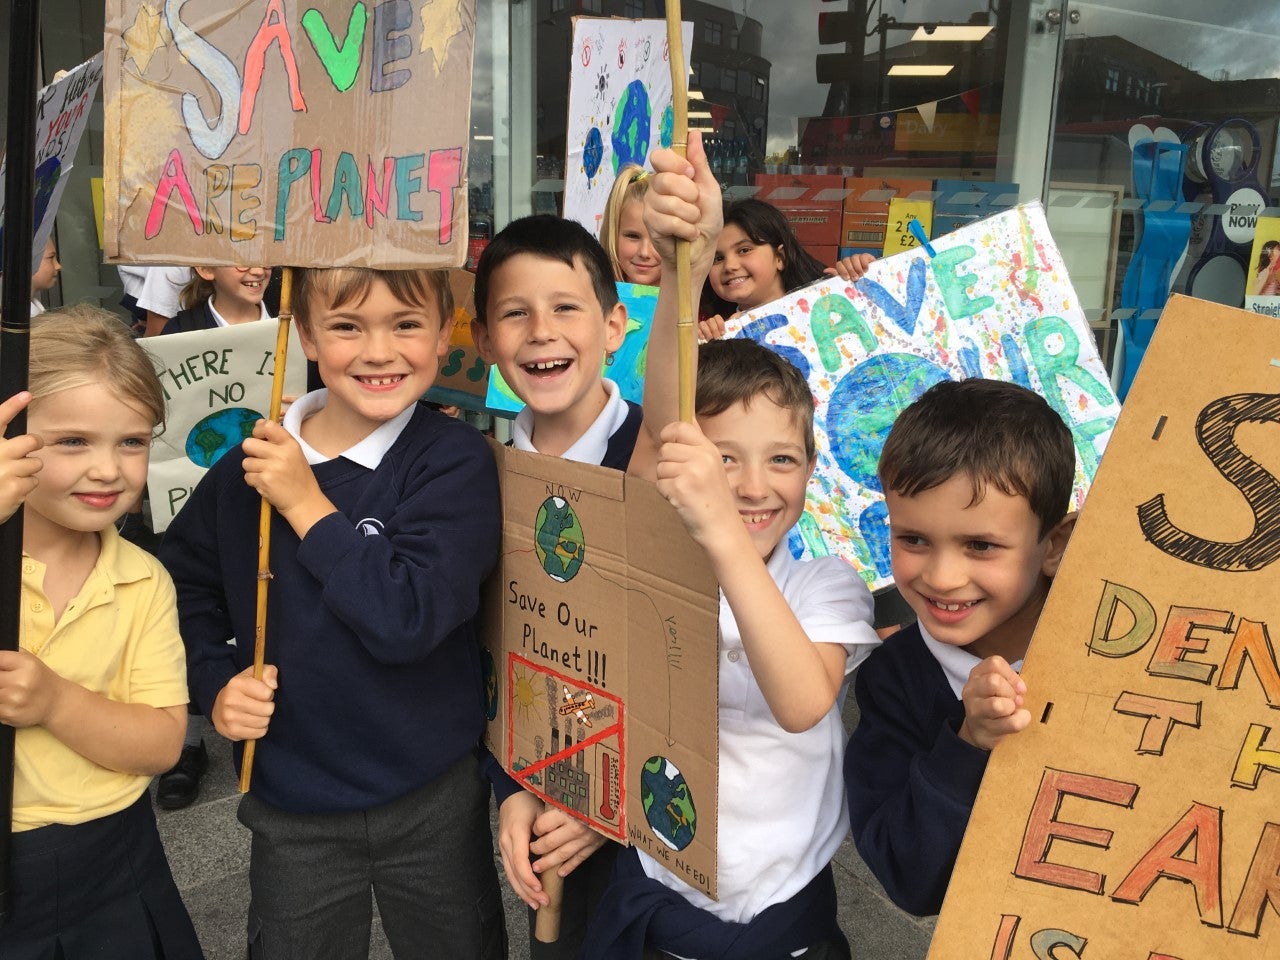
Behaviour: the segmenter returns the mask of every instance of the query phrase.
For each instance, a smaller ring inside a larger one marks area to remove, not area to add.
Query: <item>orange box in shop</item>
[[[780,206],[779,208],[802,246],[825,246],[838,247],[841,233],[842,213],[840,207],[798,207]]]
[[[896,197],[908,197],[917,192],[929,192],[933,190],[933,181],[927,179],[847,178],[843,183],[849,192],[844,201],[839,246],[881,255],[885,243],[890,200]]]

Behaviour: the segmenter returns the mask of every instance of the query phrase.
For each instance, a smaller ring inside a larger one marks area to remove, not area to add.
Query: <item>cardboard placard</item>
[[[1082,502],[1119,408],[1092,336],[1038,203],[984,220],[932,242],[934,258],[921,247],[875,262],[856,284],[830,277],[728,321],[726,335],[753,338],[792,361],[806,376],[817,403],[814,420],[819,461],[808,489],[806,510],[791,535],[790,546],[795,556],[840,555],[853,565],[873,590],[891,584],[887,515],[876,470],[881,450],[895,417],[928,387],[943,379],[982,377],[1015,381],[1044,395],[1074,434],[1077,452],[1076,503]]]
[[[103,55],[99,53],[38,92],[36,105],[34,226],[32,250],[32,274],[36,273],[43,258],[45,246],[52,233],[56,213],[68,182],[75,155],[87,124],[103,71]],[[7,158],[0,159],[0,224],[3,223]],[[0,225],[0,256],[3,250],[3,227]]]
[[[265,320],[226,327],[147,338],[141,343],[157,364],[166,400],[166,430],[153,441],[148,474],[148,490],[154,532],[163,533],[208,468],[251,433],[255,423],[269,413],[278,322]],[[284,395],[297,397],[306,391],[306,363],[295,329],[291,329],[288,347]]]
[[[111,0],[106,17],[105,149],[106,257],[114,262],[401,268],[462,265],[468,238],[466,185],[475,0],[439,0],[414,7],[406,2],[370,4],[331,0],[289,5],[282,0]]]
[[[1280,320],[1175,295],[1164,309],[1042,614],[1023,669],[1032,725],[998,745],[990,760],[929,954],[934,960],[1039,957],[1190,960],[1275,957],[1280,951],[1280,738],[1280,673],[1271,632],[1280,621]]]
[[[563,215],[598,235],[604,208],[618,171],[629,162],[645,166],[652,149],[671,146],[674,117],[665,19],[636,20],[577,17],[573,19],[565,165]],[[681,23],[685,65],[689,65],[694,25],[688,22]]]
[[[494,444],[502,479],[503,555],[487,586],[484,612],[490,748],[508,772],[528,789],[610,838],[644,850],[693,887],[715,898],[718,776],[718,590],[706,558],[653,484],[614,470],[521,452]]]
[[[489,388],[489,368],[477,351],[471,334],[471,322],[475,316],[474,293],[474,274],[457,267],[449,271],[449,279],[454,305],[454,317],[449,350],[442,362],[436,379],[426,398],[442,403],[463,405],[469,408],[479,408]]]

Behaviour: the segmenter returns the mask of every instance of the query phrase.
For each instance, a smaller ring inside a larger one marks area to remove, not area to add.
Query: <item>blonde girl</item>
[[[0,960],[53,957],[116,960],[201,958],[201,949],[164,857],[147,791],[151,777],[174,764],[186,725],[185,661],[170,578],[153,558],[119,538],[114,524],[143,491],[152,437],[164,416],[163,389],[149,360],[120,319],[95,307],[76,307],[49,312],[31,321],[29,389],[0,403],[2,427],[26,407],[29,433],[0,443],[0,520],[24,507],[19,651],[0,651],[0,720],[16,728],[12,822],[14,899],[11,920],[0,929]]]
[[[628,164],[621,169],[610,192],[601,222],[600,241],[613,265],[615,281],[657,286],[660,280],[660,260],[650,241],[642,218],[643,200],[648,188],[648,172],[638,165]]]

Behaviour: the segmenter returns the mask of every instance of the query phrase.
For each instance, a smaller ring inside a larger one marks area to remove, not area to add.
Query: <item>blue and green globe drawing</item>
[[[641,799],[649,825],[660,840],[675,850],[683,850],[692,842],[697,830],[697,815],[690,789],[678,768],[667,758],[653,755],[644,763],[641,774]]]
[[[204,468],[212,467],[221,457],[251,435],[256,421],[263,418],[263,414],[248,408],[233,407],[223,409],[210,414],[202,419],[190,430],[185,443],[185,452],[192,462]]]
[[[674,114],[673,105],[668,104],[663,111],[659,123],[659,137],[660,143],[663,148],[670,148],[673,142],[674,126]]]
[[[534,541],[536,554],[543,569],[549,577],[559,582],[567,582],[575,576],[582,566],[585,549],[583,530],[576,514],[566,500],[556,495],[546,499],[540,507],[536,516]]]
[[[867,359],[840,380],[830,398],[824,427],[831,444],[832,456],[847,475],[867,489],[881,491],[876,469],[884,444],[899,413],[931,386],[949,378],[946,372],[926,359],[906,354],[880,354]]]
[[[632,163],[643,165],[648,153],[651,124],[651,110],[648,92],[640,80],[633,80],[627,87],[620,99],[616,110],[611,138],[613,153],[612,165],[615,176],[624,165]]]
[[[594,179],[598,171],[603,158],[603,146],[602,137],[599,129],[593,126],[588,133],[583,150],[583,158],[584,172],[589,180]]]

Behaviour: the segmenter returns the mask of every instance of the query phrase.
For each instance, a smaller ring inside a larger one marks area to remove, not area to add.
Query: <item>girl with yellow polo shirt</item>
[[[0,521],[24,505],[20,651],[0,651],[0,720],[17,728],[14,765],[12,917],[0,930],[0,959],[189,960],[203,955],[163,854],[147,790],[151,777],[172,767],[182,745],[188,699],[172,582],[156,560],[119,537],[114,524],[139,497],[145,485],[151,439],[164,414],[164,393],[148,358],[119,319],[94,307],[79,307],[49,312],[31,322],[30,390],[0,402],[0,430],[26,407],[29,433],[0,443]]]

